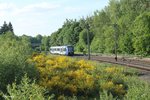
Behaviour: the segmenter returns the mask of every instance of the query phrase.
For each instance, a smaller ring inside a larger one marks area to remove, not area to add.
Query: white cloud
[[[51,17],[56,16],[58,15],[57,11],[59,11],[61,6],[60,4],[43,2],[41,3],[37,3],[25,5],[21,6],[16,4],[10,3],[0,3],[0,24],[4,22],[4,21],[8,22],[11,21],[13,25],[15,33],[18,35],[20,35],[24,33],[30,35],[34,35],[38,33],[42,33],[43,30],[47,29],[49,29],[51,22],[50,24]],[[47,30],[48,32],[46,33],[49,33],[49,31]],[[29,30],[24,30],[27,29]]]
[[[0,10],[0,17],[4,16],[4,12],[1,12]]]
[[[15,8],[16,10],[16,6],[14,4],[10,3],[0,3],[0,16],[3,17],[7,15],[10,15],[14,10]]]
[[[34,14],[35,13],[40,13],[38,12],[43,13],[48,12],[59,8],[61,6],[58,4],[54,4],[43,2],[44,3],[33,4],[25,6],[19,9],[19,8],[15,10],[14,15],[25,14],[29,14],[30,13]]]
[[[16,6],[14,4],[10,3],[0,3],[0,11],[5,11],[14,9]]]
[[[19,35],[24,34],[35,36],[37,33],[49,34],[54,31],[55,31],[60,27],[61,27],[65,19],[71,19],[80,18],[81,16],[85,16],[90,13],[93,12],[94,9],[99,8],[99,7],[98,3],[97,6],[92,0],[91,3],[84,1],[77,0],[73,1],[67,0],[33,0],[32,5],[31,2],[25,2],[25,0],[23,0],[20,2],[18,3],[17,1],[19,0],[11,0],[9,1],[13,3],[6,3],[5,0],[4,0],[4,3],[0,2],[0,26],[4,21],[8,22],[12,22],[14,28],[15,34]]]
[[[65,7],[64,12],[69,13],[76,13],[81,11],[85,8],[79,7]]]
[[[17,7],[19,6],[12,3],[0,3],[0,16],[9,15],[15,15],[13,16],[24,14],[29,14],[33,13],[32,14],[41,12],[39,13],[42,13],[49,12],[53,10],[57,9],[61,7],[60,4],[55,4],[44,2],[41,3],[33,4],[22,6],[24,7]]]

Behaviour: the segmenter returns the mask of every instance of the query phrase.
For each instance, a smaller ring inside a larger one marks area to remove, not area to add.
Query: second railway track
[[[143,70],[148,71],[150,71],[150,61],[144,61],[136,59],[126,58],[118,58],[117,61],[113,58],[115,57],[110,57],[96,56],[91,56],[91,60],[102,62],[105,62],[115,64],[121,65],[134,68]],[[85,59],[87,59],[87,56],[76,56],[74,57],[79,57]]]

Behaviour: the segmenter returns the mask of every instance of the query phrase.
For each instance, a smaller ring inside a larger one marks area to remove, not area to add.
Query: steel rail
[[[96,61],[105,62],[115,64],[121,65],[129,67],[143,70],[150,71],[150,68],[148,67],[143,66],[145,65],[132,64],[130,62],[130,64],[117,61],[111,61],[100,59],[91,58],[91,60]]]

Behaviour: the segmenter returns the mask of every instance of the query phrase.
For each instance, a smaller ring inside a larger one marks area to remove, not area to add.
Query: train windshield
[[[74,51],[74,50],[73,46],[68,46],[68,51]]]

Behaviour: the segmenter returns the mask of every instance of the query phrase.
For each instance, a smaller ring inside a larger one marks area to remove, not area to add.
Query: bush
[[[18,83],[20,81],[25,72],[26,73],[27,73],[30,78],[33,78],[38,77],[38,73],[36,69],[33,65],[28,64],[27,61],[28,58],[32,52],[28,42],[26,41],[24,41],[18,38],[9,32],[4,35],[1,35],[0,38],[0,81],[0,90],[5,91],[6,93],[6,88],[7,84],[11,84],[15,79],[15,77]]]
[[[113,97],[118,98],[123,98],[123,97],[127,92],[127,86],[124,80],[124,76],[125,77],[123,69],[122,69],[115,67],[103,67],[99,66],[95,67],[93,63],[83,60],[76,60],[68,57],[60,56],[54,56],[50,57],[43,55],[36,55],[30,60],[33,62],[34,62],[40,73],[40,79],[39,84],[49,90],[50,94],[54,93],[56,96],[57,97],[59,98],[63,96],[76,96],[80,99],[96,98],[98,97],[99,99],[99,95],[101,95],[101,92],[105,90],[106,92],[107,90],[108,94],[112,94]],[[100,68],[100,70],[99,70],[95,68]]]
[[[21,81],[21,84],[17,85],[16,83],[11,84],[13,85],[8,85],[7,88],[8,94],[3,94],[3,98],[5,98],[5,100],[50,100],[51,98],[52,97],[46,98],[45,98],[44,94],[46,90],[42,87],[38,86],[40,85],[35,84],[35,81],[32,82],[27,76],[26,74]]]
[[[40,80],[39,84],[45,87],[49,90],[50,93],[53,93],[57,95],[57,96],[62,95],[67,96],[71,96],[75,95],[80,96],[87,96],[98,95],[99,91],[95,91],[95,88],[97,87],[94,86],[96,79],[93,77],[92,72],[94,70],[94,66],[93,66],[90,64],[83,60],[81,60],[77,61],[67,57],[63,57],[59,56],[59,57],[48,58],[47,56],[41,55],[36,55],[38,56],[34,56],[32,60],[36,65],[39,70],[40,74]]]
[[[30,61],[35,64],[40,74],[39,85],[46,87],[50,94],[54,93],[56,95],[56,99],[61,99],[59,100],[68,99],[80,99],[92,99],[97,98],[95,99],[110,100],[126,99],[128,100],[136,98],[137,99],[142,98],[146,99],[147,96],[149,98],[148,94],[150,89],[150,85],[147,85],[149,84],[143,82],[136,78],[136,80],[134,79],[137,75],[137,71],[132,69],[126,69],[120,66],[116,66],[114,67],[110,64],[102,64],[91,62],[84,60],[79,60],[67,57],[61,56],[51,56],[39,55],[35,54]],[[141,95],[139,94],[144,94],[145,95]]]

